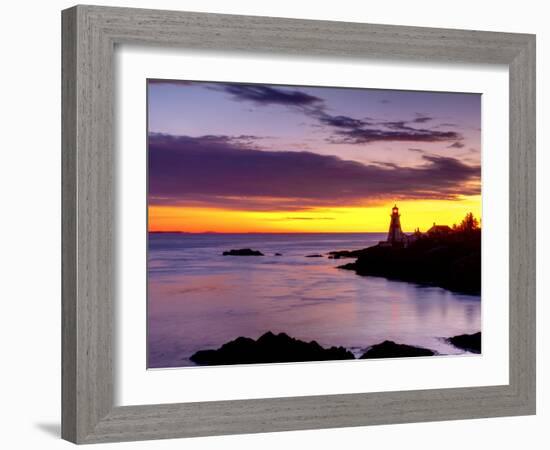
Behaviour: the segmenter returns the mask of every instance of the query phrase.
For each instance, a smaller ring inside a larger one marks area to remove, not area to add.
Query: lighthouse
[[[391,244],[392,246],[397,245],[402,245],[405,243],[406,237],[401,229],[399,209],[395,204],[389,217],[391,218],[387,240],[387,243]]]

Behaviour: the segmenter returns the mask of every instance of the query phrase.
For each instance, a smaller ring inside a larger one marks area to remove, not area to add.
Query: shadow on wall
[[[36,428],[37,428],[46,434],[56,438],[60,438],[61,436],[61,424],[59,423],[37,423],[39,424],[35,424]]]

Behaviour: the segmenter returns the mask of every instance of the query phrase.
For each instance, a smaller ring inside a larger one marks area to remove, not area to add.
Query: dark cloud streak
[[[308,94],[298,90],[281,89],[266,85],[228,84],[223,84],[218,89],[232,95],[235,100],[242,101],[250,101],[258,105],[267,105],[274,104],[290,106],[306,106],[323,103],[322,99]]]
[[[420,115],[419,115],[414,119],[411,121],[414,123],[425,123],[433,120],[433,118],[431,117]]]
[[[368,144],[376,142],[443,142],[458,141],[462,139],[461,135],[454,131],[438,131],[433,129],[417,128],[409,124],[423,124],[434,119],[431,117],[417,113],[416,117],[410,120],[378,121],[359,119],[344,115],[333,115],[327,111],[327,107],[323,99],[299,90],[292,90],[268,85],[222,84],[213,88],[228,93],[237,101],[249,101],[259,105],[283,105],[293,109],[315,120],[321,125],[329,130],[331,134],[325,141],[334,144]]]
[[[448,148],[455,148],[460,149],[464,147],[466,145],[461,142],[457,141],[447,147]]]

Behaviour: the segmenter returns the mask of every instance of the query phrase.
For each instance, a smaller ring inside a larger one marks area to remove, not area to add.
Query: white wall
[[[0,377],[0,411],[3,426],[0,441],[3,448],[66,448],[71,445],[59,439],[60,391],[60,10],[73,5],[69,0],[3,2],[0,26],[2,53],[0,92],[0,128],[3,132],[0,173],[2,208],[0,216],[0,265],[3,311],[0,331],[2,369]],[[543,207],[550,182],[542,177],[544,168],[549,169],[548,158],[542,151],[548,143],[548,133],[542,126],[550,121],[548,79],[548,44],[550,37],[545,2],[533,0],[517,2],[466,0],[460,2],[395,0],[383,2],[362,2],[347,0],[332,2],[284,0],[262,2],[250,0],[120,1],[99,2],[109,5],[320,19],[536,33],[538,52],[538,181],[538,231],[550,225]],[[548,268],[549,239],[539,233],[538,378],[538,416],[522,417],[268,434],[122,444],[116,448],[180,448],[183,444],[189,449],[224,448],[332,448],[336,447],[359,448],[484,449],[547,448],[550,399],[547,382],[549,332],[543,326],[549,325],[548,308],[542,301],[548,294],[548,283],[543,283],[544,268]]]

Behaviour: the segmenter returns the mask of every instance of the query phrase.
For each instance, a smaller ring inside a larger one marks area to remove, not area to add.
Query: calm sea
[[[337,250],[366,248],[385,238],[385,234],[375,233],[351,234],[156,234],[149,234],[148,275],[148,364],[150,368],[173,367],[194,365],[188,358],[197,350],[215,348],[239,336],[257,338],[269,330],[275,333],[282,332],[305,341],[315,340],[324,346],[344,346],[358,355],[366,348],[387,339],[397,342],[426,347],[445,355],[463,353],[443,341],[445,337],[480,331],[481,324],[480,297],[456,294],[443,289],[387,280],[383,278],[357,276],[354,272],[335,268],[352,260],[320,258],[307,258],[306,255]],[[222,256],[223,250],[251,247],[264,253],[264,257]]]

